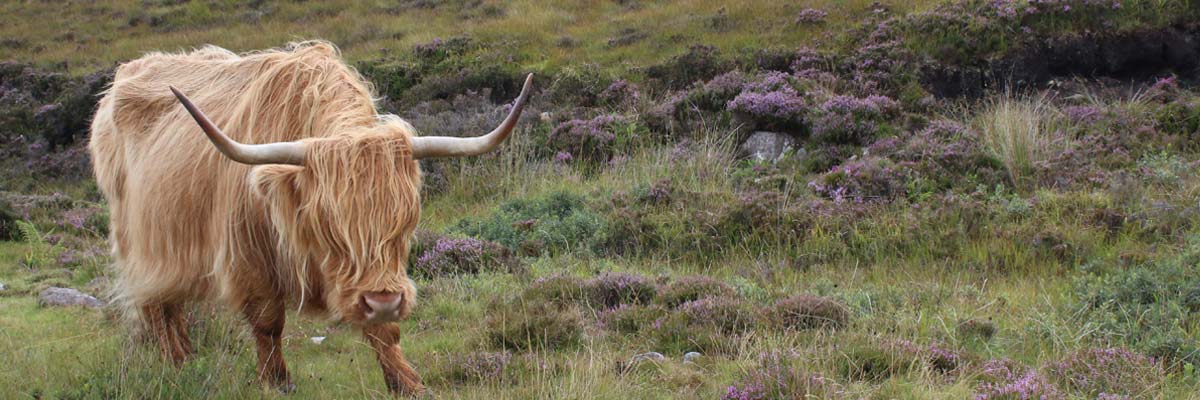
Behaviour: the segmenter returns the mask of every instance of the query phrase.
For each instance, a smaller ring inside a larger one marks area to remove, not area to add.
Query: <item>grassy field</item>
[[[1064,2],[1072,8],[1037,9],[1019,0],[1010,20],[1001,2],[746,1],[447,2],[432,8],[422,1],[332,2],[10,2],[0,5],[0,57],[81,77],[149,51],[174,51],[211,43],[239,51],[273,47],[296,39],[327,38],[353,62],[403,65],[423,75],[403,92],[413,107],[397,111],[424,132],[484,129],[499,120],[487,92],[504,84],[454,82],[500,51],[514,54],[512,70],[537,71],[542,88],[520,128],[495,156],[427,163],[419,241],[409,267],[421,294],[414,316],[402,322],[401,346],[436,398],[582,398],[1165,399],[1200,398],[1200,145],[1200,95],[1170,68],[1114,83],[1107,77],[1058,77],[1055,83],[1004,91],[989,85],[981,98],[936,98],[919,72],[963,57],[973,69],[1030,47],[1026,35],[1045,35],[1065,44],[1095,26],[1158,30],[1200,10],[1192,1]],[[107,213],[89,173],[73,167],[81,141],[56,148],[0,134],[0,227],[15,226],[0,251],[0,398],[388,398],[374,354],[354,327],[289,311],[283,351],[297,390],[285,396],[256,382],[254,341],[243,321],[219,305],[196,305],[190,329],[199,354],[177,369],[113,311],[39,306],[37,296],[46,287],[73,287],[102,297],[108,274]],[[737,148],[752,129],[786,132],[800,143],[775,161],[746,161]],[[717,71],[680,88],[662,82],[718,63]],[[747,61],[766,49],[788,54],[782,69]],[[680,58],[695,44],[712,45],[720,60]],[[476,45],[463,51],[431,42],[466,36]],[[400,80],[394,69],[364,73],[378,84]],[[481,250],[433,250],[439,240],[480,246]],[[661,362],[630,362],[646,352],[662,352]],[[627,79],[644,86],[614,96]],[[452,95],[421,98],[448,87]]]
[[[73,74],[90,72],[151,51],[180,51],[211,43],[238,52],[274,47],[286,42],[318,38],[334,41],[351,61],[377,58],[390,53],[401,53],[432,40],[468,36],[510,52],[520,60],[527,60],[523,67],[534,71],[593,62],[615,72],[659,62],[684,51],[692,43],[709,43],[728,51],[768,48],[790,48],[820,38],[827,28],[841,28],[854,22],[874,2],[862,0],[844,1],[821,0],[801,3],[759,1],[730,3],[717,1],[623,2],[590,0],[558,2],[524,1],[449,1],[432,8],[433,2],[411,1],[333,3],[237,1],[208,2],[107,1],[59,3],[51,2],[8,2],[0,7],[4,22],[0,34],[7,39],[0,52],[7,59],[24,60],[47,66],[66,66]],[[826,26],[795,25],[796,13],[809,6],[830,11]],[[920,9],[931,1],[884,1],[899,10]],[[610,45],[609,40],[625,38],[629,44]]]

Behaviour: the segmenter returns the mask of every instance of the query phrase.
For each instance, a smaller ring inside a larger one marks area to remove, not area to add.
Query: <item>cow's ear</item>
[[[255,196],[261,199],[276,199],[280,200],[295,199],[298,195],[300,172],[305,168],[289,165],[266,165],[252,169],[249,181],[251,189]]]

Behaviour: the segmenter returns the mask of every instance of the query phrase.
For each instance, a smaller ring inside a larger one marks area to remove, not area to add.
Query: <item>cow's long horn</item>
[[[171,86],[170,89],[199,125],[206,135],[219,151],[234,161],[248,165],[277,164],[303,165],[305,149],[303,144],[295,142],[283,142],[264,144],[243,144],[233,140],[221,132],[183,93]]]
[[[414,159],[442,157],[458,157],[478,155],[493,150],[508,137],[517,123],[528,97],[532,84],[533,75],[529,74],[525,81],[521,92],[506,119],[495,129],[486,135],[468,138],[429,136],[412,138],[413,154]]]

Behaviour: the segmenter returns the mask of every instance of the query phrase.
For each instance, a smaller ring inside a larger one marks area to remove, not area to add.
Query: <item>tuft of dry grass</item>
[[[1065,123],[1047,97],[1018,97],[1010,92],[984,102],[984,109],[975,116],[972,122],[981,134],[981,142],[988,151],[1003,163],[1013,184],[1019,188],[1031,188],[1030,178],[1035,166],[1070,148],[1070,140],[1065,133]]]

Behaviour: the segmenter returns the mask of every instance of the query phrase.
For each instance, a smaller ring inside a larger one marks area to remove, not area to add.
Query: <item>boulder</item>
[[[99,308],[104,306],[103,302],[96,298],[81,292],[75,289],[67,288],[51,287],[42,291],[39,296],[38,303],[41,306],[81,306],[89,308]]]
[[[764,131],[756,131],[750,135],[748,139],[741,144],[739,148],[739,155],[743,158],[759,161],[763,161],[774,162],[789,149],[796,149],[798,146],[796,139],[787,134]]]
[[[689,352],[683,355],[683,362],[686,363],[693,363],[697,360],[702,356],[702,354],[698,352]]]
[[[657,352],[649,352],[647,353],[637,354],[630,359],[629,364],[634,365],[639,363],[648,361],[653,362],[660,362],[665,361],[666,357],[662,354]]]

